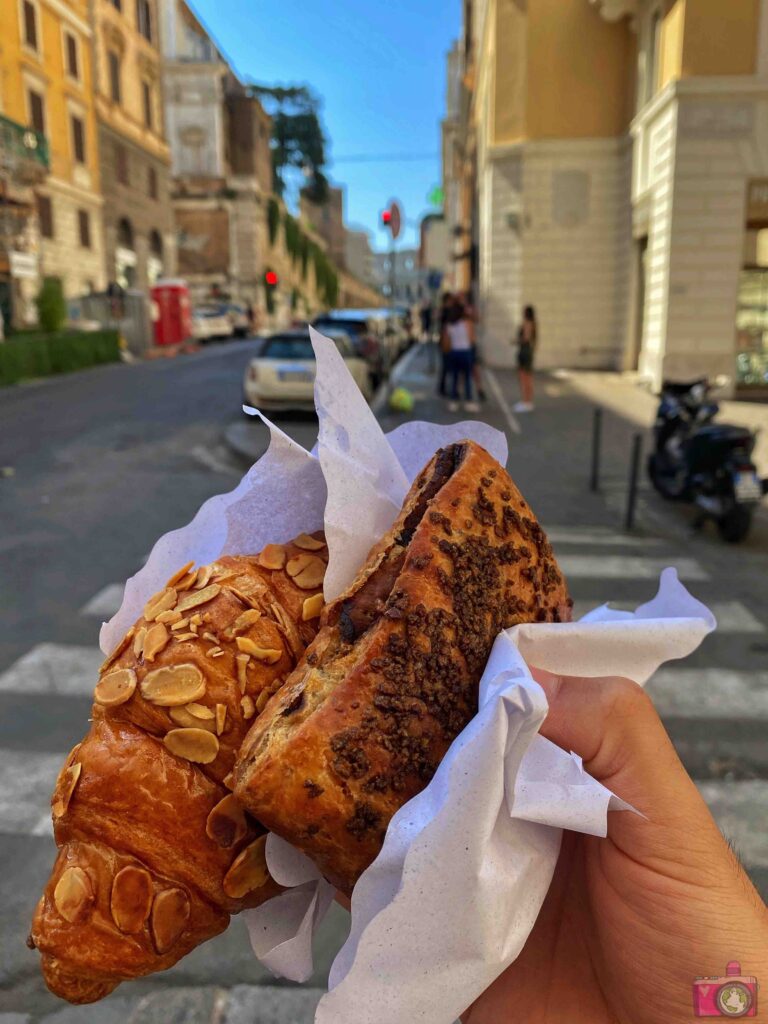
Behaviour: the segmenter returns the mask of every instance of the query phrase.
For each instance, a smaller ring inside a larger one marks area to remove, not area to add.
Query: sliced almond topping
[[[204,639],[209,641],[218,646],[219,641],[217,636],[209,632],[204,632],[202,635]]]
[[[178,581],[175,584],[175,589],[180,593],[189,590],[195,582],[197,578],[197,570],[192,570],[185,575]]]
[[[120,870],[114,878],[110,898],[110,909],[114,922],[123,933],[132,934],[139,932],[148,918],[152,904],[153,890],[152,878],[145,869],[129,865]]]
[[[146,627],[141,627],[139,628],[134,641],[133,648],[133,653],[136,658],[140,658],[142,655],[144,641],[147,631]]]
[[[231,627],[231,631],[233,635],[246,631],[257,621],[261,618],[261,613],[258,609],[250,608],[238,617]]]
[[[198,639],[196,632],[185,632],[183,633],[174,634],[175,638],[180,641],[185,641],[191,639]]]
[[[186,893],[177,887],[163,891],[156,896],[152,905],[150,923],[150,928],[155,948],[158,954],[162,955],[170,950],[183,934],[190,916],[190,902]]]
[[[182,618],[181,613],[174,609],[162,612],[156,616],[156,621],[162,623],[171,624],[179,622]]]
[[[225,777],[222,782],[222,783],[227,789],[232,790],[234,787],[235,782],[234,778],[234,774],[231,770]]]
[[[186,664],[159,668],[147,674],[140,684],[140,689],[143,697],[152,703],[162,706],[181,706],[197,700],[204,695],[206,688],[205,680],[199,668],[193,664]]]
[[[82,768],[81,763],[77,762],[65,767],[59,775],[51,803],[53,816],[56,820],[65,814],[75,789],[81,773]]]
[[[104,672],[120,655],[127,647],[134,635],[135,627],[131,627],[121,639],[116,646],[101,665],[99,671]]]
[[[217,646],[209,648],[205,655],[208,657],[214,658],[218,657],[223,656],[224,652],[221,647]]]
[[[303,550],[310,551],[318,551],[326,546],[324,541],[317,539],[306,533],[303,533],[294,539],[292,543],[297,547]]]
[[[201,719],[213,720],[215,716],[214,710],[207,706],[193,702],[185,706],[187,710],[194,718]]]
[[[55,887],[53,897],[56,908],[61,916],[70,923],[76,923],[83,920],[94,901],[95,895],[90,878],[82,868],[73,865],[64,871]]]
[[[204,588],[187,593],[179,600],[177,607],[179,611],[184,612],[193,607],[203,605],[217,596],[221,590],[220,584],[212,584]]]
[[[271,696],[271,692],[268,688],[264,688],[257,696],[255,704],[256,711],[259,713],[263,710]]]
[[[206,835],[220,847],[227,849],[241,841],[248,832],[248,827],[243,809],[235,797],[229,794],[216,804],[209,814],[206,824]]]
[[[157,654],[163,650],[170,640],[170,634],[164,623],[155,623],[148,631],[144,640],[143,654],[145,661],[152,662]]]
[[[258,557],[258,564],[261,566],[270,570],[278,570],[283,568],[286,563],[286,552],[284,547],[279,544],[268,544],[260,553]]]
[[[238,647],[241,652],[249,654],[258,661],[268,664],[274,664],[279,661],[283,654],[283,650],[272,648],[265,648],[260,646],[250,639],[245,637],[238,637],[236,641]]]
[[[202,590],[207,585],[210,580],[213,570],[211,565],[200,567],[197,571],[197,577],[193,587],[197,590]]]
[[[302,608],[302,620],[307,621],[316,618],[321,614],[324,604],[324,598],[322,593],[318,593],[304,600]]]
[[[166,588],[174,587],[183,577],[185,577],[194,564],[194,561],[189,561],[176,572],[166,583]]]
[[[318,588],[322,585],[326,569],[325,563],[320,559],[315,556],[309,556],[313,557],[313,561],[294,577],[294,582],[299,588],[307,590]]]
[[[100,705],[106,707],[113,707],[127,702],[131,697],[136,689],[137,681],[136,673],[131,669],[118,669],[102,677],[94,689],[94,700]]]
[[[164,738],[165,746],[175,755],[196,763],[207,764],[215,761],[219,748],[219,741],[215,735],[203,728],[183,727],[169,731]]]
[[[190,707],[199,705],[188,705],[181,707],[173,707],[169,709],[169,714],[171,719],[175,725],[181,728],[186,728],[203,729],[210,732],[215,732],[215,724],[212,711],[211,718],[199,718],[190,712]]]
[[[241,694],[244,694],[247,686],[246,671],[248,663],[250,660],[250,655],[242,653],[235,656],[236,657],[238,680],[240,688]]]
[[[281,633],[286,640],[296,660],[300,659],[304,652],[304,645],[299,634],[294,621],[277,602],[271,602],[270,607],[275,620]]]
[[[176,631],[184,629],[189,625],[189,618],[180,618],[179,620],[174,622],[171,626],[171,631]]]
[[[262,835],[238,854],[223,880],[223,890],[230,898],[239,899],[243,897],[248,893],[266,884],[270,878],[266,862],[265,851],[266,835]]]
[[[226,721],[227,709],[226,705],[224,704],[217,703],[215,715],[216,721],[216,734],[219,735],[224,731]]]
[[[162,612],[173,608],[176,603],[177,596],[177,592],[173,587],[169,587],[151,597],[144,607],[144,617],[147,622],[154,621],[158,615]]]
[[[286,567],[286,572],[290,578],[294,578],[309,567],[315,561],[319,561],[315,555],[309,554],[301,554],[294,556],[288,560]]]
[[[255,710],[254,702],[250,696],[247,695],[242,697],[240,703],[244,719],[248,720],[254,716]]]

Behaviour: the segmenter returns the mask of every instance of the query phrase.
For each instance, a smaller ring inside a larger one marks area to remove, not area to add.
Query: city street
[[[239,415],[242,373],[256,342],[248,341],[210,347],[179,359],[102,367],[0,392],[0,695],[0,857],[5,867],[0,884],[0,1024],[70,1024],[163,1021],[281,1024],[308,1022],[346,928],[346,912],[334,906],[319,937],[315,975],[305,990],[280,985],[255,963],[241,921],[164,974],[125,986],[96,1007],[70,1008],[51,997],[41,981],[37,954],[24,946],[31,913],[54,857],[47,801],[62,758],[84,732],[100,657],[97,647],[98,627],[119,605],[122,581],[138,569],[159,534],[188,522],[204,499],[234,487],[245,467],[243,452],[260,453],[266,446],[266,429]],[[692,535],[686,511],[667,507],[642,483],[635,530],[622,532],[629,450],[639,417],[622,416],[598,375],[591,375],[588,395],[578,381],[549,376],[538,379],[536,412],[518,418],[510,411],[518,393],[510,371],[488,371],[483,418],[507,433],[510,446],[508,468],[545,527],[569,582],[577,616],[605,600],[629,608],[653,597],[661,568],[673,564],[690,590],[712,608],[721,626],[691,658],[660,671],[648,687],[688,768],[764,896],[768,893],[768,752],[765,741],[768,707],[768,531],[763,516],[743,547],[727,547],[709,530]],[[426,351],[409,352],[399,369],[400,380],[417,398],[413,418],[456,420],[436,397]],[[594,403],[605,404],[600,492],[587,488]],[[309,449],[317,436],[314,418],[280,416],[280,427]],[[388,430],[406,417],[385,411],[379,417]]]

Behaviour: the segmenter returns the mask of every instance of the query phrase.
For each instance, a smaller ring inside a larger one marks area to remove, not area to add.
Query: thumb
[[[707,807],[681,762],[651,700],[642,688],[630,680],[619,678],[586,678],[559,676],[533,669],[534,677],[545,691],[549,704],[549,711],[540,733],[565,750],[572,750],[582,758],[586,771],[617,795],[641,812],[647,820],[626,811],[608,815],[609,837],[634,858],[666,856],[683,848],[688,855],[698,847],[703,858],[711,860],[714,844],[727,854],[727,848]]]

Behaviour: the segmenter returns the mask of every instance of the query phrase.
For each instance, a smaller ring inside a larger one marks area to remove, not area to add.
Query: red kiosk
[[[161,279],[151,288],[152,315],[154,335],[154,343],[159,346],[178,345],[192,337],[191,305],[187,282],[181,279]]]

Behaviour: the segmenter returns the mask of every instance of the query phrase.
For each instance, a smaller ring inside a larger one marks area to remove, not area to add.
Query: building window
[[[38,50],[37,11],[34,4],[28,0],[23,0],[24,41],[27,46],[36,51]]]
[[[148,82],[142,81],[143,110],[144,114],[144,123],[147,128],[153,129],[153,117],[152,88]]]
[[[121,0],[111,0],[112,5],[117,11],[122,12],[122,4]]]
[[[148,194],[150,198],[156,200],[158,197],[158,181],[156,169],[151,166],[148,169]]]
[[[71,115],[72,142],[72,147],[74,159],[81,164],[86,163],[85,140],[85,133],[83,120],[79,116]]]
[[[152,29],[151,10],[149,0],[136,0],[136,14],[137,26],[139,33],[150,42],[152,41]]]
[[[40,233],[42,237],[50,239],[54,237],[54,229],[52,203],[50,197],[37,194],[37,209]]]
[[[120,247],[131,250],[134,250],[134,238],[132,224],[127,218],[121,218],[118,223],[117,234],[117,242]]]
[[[28,92],[29,118],[31,126],[37,131],[44,134],[45,132],[45,106],[43,96],[31,88]]]
[[[116,143],[114,147],[115,169],[115,175],[116,179],[120,184],[129,185],[128,160],[128,156],[127,151],[123,145]]]
[[[121,79],[120,56],[114,51],[109,51],[108,56],[108,63],[111,99],[116,103],[121,103]]]
[[[79,80],[79,68],[77,38],[69,32],[65,32],[65,46],[66,66],[68,75],[74,79]]]
[[[78,212],[78,220],[80,244],[81,248],[91,249],[91,244],[90,221],[89,213],[85,210],[80,209]]]

